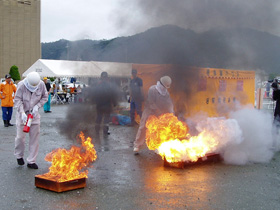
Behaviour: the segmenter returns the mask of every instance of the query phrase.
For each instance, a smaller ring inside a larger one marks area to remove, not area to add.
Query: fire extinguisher
[[[33,119],[33,115],[32,114],[28,114],[27,119],[27,120],[24,126],[23,131],[24,132],[28,133],[30,131],[30,127]]]

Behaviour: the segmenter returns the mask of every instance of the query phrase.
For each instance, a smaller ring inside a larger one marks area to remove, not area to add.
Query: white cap
[[[30,85],[36,87],[38,85],[40,81],[40,77],[38,73],[36,72],[31,72],[26,76],[28,77],[26,77],[29,84]]]
[[[164,76],[160,78],[160,81],[165,88],[170,88],[172,81],[170,77],[168,76]]]

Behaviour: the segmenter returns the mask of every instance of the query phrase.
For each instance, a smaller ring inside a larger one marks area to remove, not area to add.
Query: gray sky
[[[127,36],[142,32],[152,27],[168,24],[172,24],[177,25],[183,28],[189,28],[198,32],[202,32],[217,27],[247,27],[275,34],[280,35],[280,0],[178,0],[41,0],[41,42],[47,42],[56,41],[60,39],[76,40],[83,39],[91,39],[96,40],[105,39],[109,39],[121,36]]]
[[[111,19],[114,14],[114,9],[119,7],[119,1],[115,0],[41,0],[41,41],[44,42],[56,41],[60,39],[76,40],[81,39],[92,39],[96,40],[103,39],[107,39],[115,37],[121,35],[120,31],[115,28],[114,24]]]

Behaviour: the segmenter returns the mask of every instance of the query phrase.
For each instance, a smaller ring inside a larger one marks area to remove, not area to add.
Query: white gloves
[[[35,117],[38,113],[39,107],[36,105],[35,105],[32,110],[32,115]]]
[[[26,123],[27,119],[27,115],[23,112],[22,113],[21,118],[24,124]]]

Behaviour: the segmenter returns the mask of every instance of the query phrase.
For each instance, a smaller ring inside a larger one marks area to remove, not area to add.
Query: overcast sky
[[[110,18],[112,15],[114,8],[118,6],[117,0],[41,0],[41,41],[44,42],[56,41],[60,39],[66,39],[70,40],[85,39],[87,38],[92,39],[106,39],[114,37],[119,35],[116,31],[113,24],[111,23]]]
[[[41,0],[41,42],[47,42],[56,41],[60,39],[74,40],[85,39],[91,39],[96,40],[105,39],[109,39],[121,36],[127,36],[142,32],[152,27],[168,24],[173,24],[185,28],[189,28],[198,32],[205,31],[215,27],[247,27],[275,34],[280,35],[280,0],[180,0]]]

